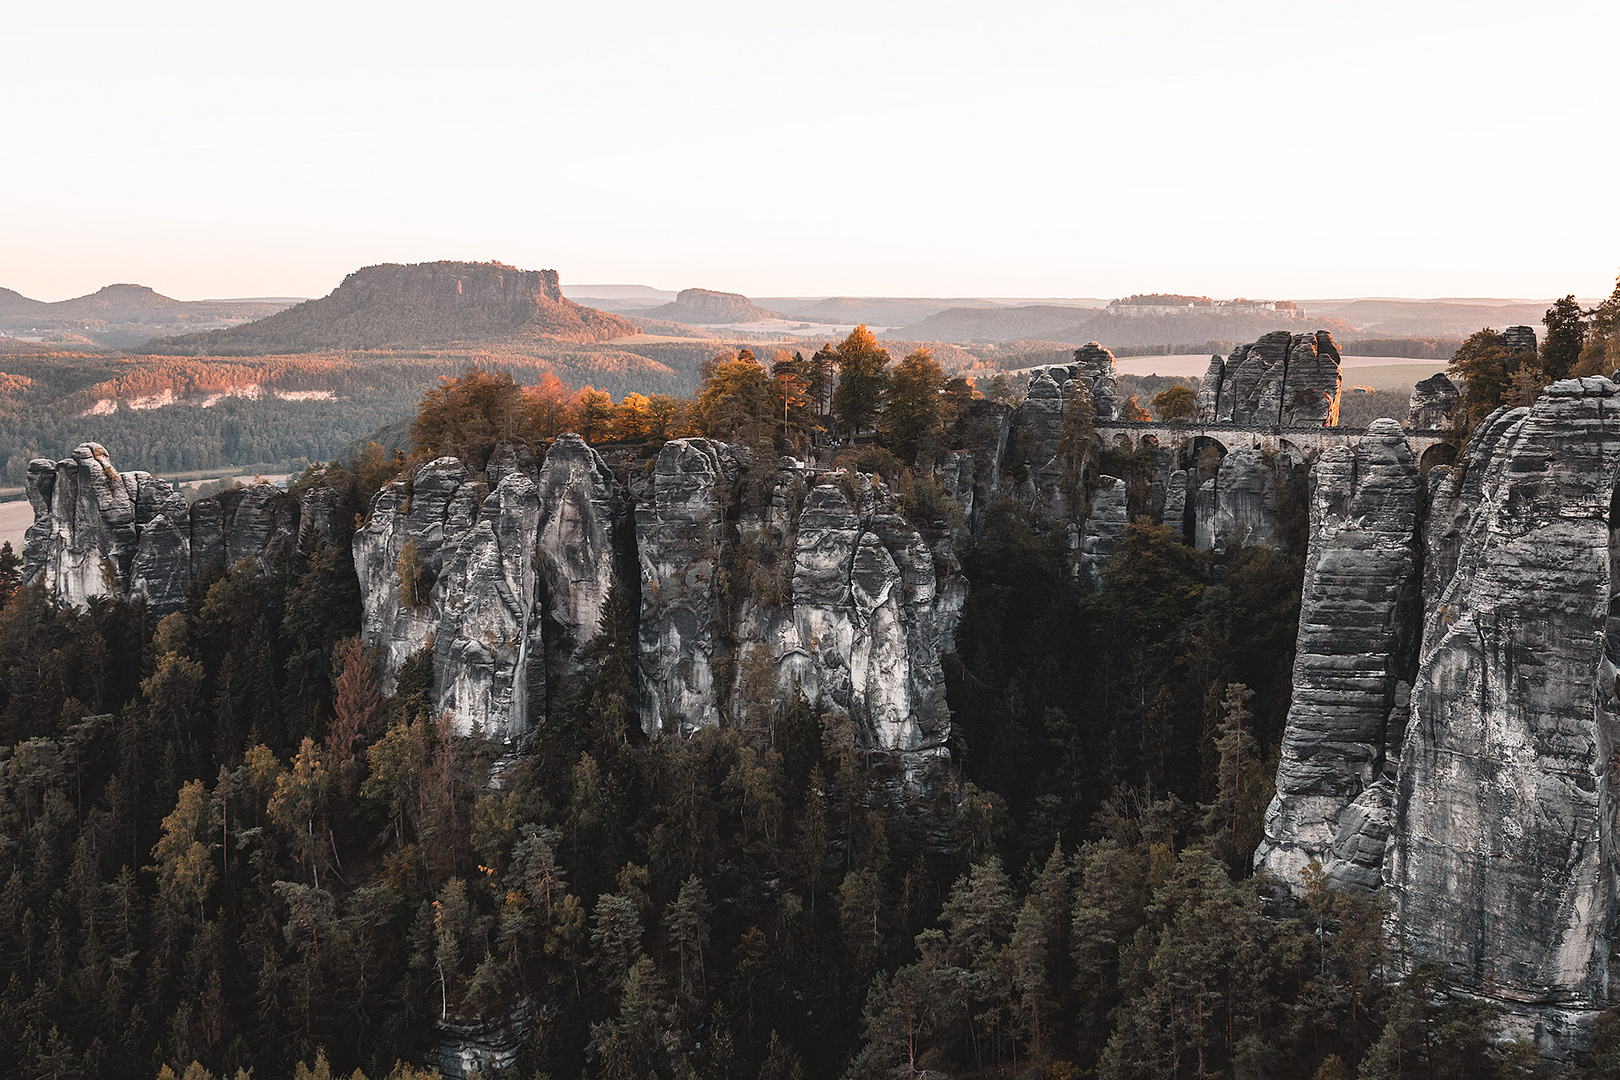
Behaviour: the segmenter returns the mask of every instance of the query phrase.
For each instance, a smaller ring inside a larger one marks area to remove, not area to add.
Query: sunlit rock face
[[[1330,426],[1337,423],[1342,383],[1339,352],[1329,331],[1304,334],[1276,331],[1263,335],[1258,341],[1237,347],[1224,361],[1214,356],[1199,390],[1200,416],[1204,421],[1253,426]]]
[[[407,658],[431,644],[438,707],[451,715],[455,731],[523,746],[544,706],[546,681],[535,553],[542,514],[535,482],[522,469],[504,470],[494,491],[454,457],[441,457],[384,487],[374,499],[370,519],[354,536],[353,549],[362,602],[362,643],[380,654],[385,681],[390,684]]]
[[[1411,682],[1419,597],[1421,481],[1416,460],[1396,422],[1379,419],[1357,446],[1330,447],[1316,464],[1313,477],[1308,548],[1290,706],[1273,800],[1256,862],[1296,889],[1302,886],[1301,873],[1312,859],[1322,863],[1330,877],[1368,888],[1377,886],[1389,820],[1387,779],[1394,774],[1395,759],[1386,752],[1390,741],[1399,746],[1399,732],[1390,730],[1404,681]]]
[[[269,483],[231,489],[191,506],[165,481],[140,471],[119,473],[100,444],[86,443],[58,463],[41,458],[30,463],[26,489],[36,518],[24,537],[23,576],[27,582],[43,581],[63,604],[81,605],[98,596],[143,598],[156,615],[168,614],[182,606],[193,579],[211,561],[229,565],[246,558],[258,559],[266,568],[287,550],[298,529],[299,509],[293,498]]]

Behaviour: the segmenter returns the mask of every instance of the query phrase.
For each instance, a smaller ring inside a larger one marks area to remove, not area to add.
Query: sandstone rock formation
[[[1415,384],[1411,395],[1408,418],[1405,425],[1409,430],[1418,431],[1450,430],[1452,422],[1452,414],[1459,396],[1458,389],[1444,373],[1438,373]]]
[[[1538,348],[1537,336],[1533,327],[1521,325],[1516,325],[1508,327],[1502,331],[1501,337],[1504,348],[1510,353],[1524,352],[1535,353]]]
[[[1342,384],[1339,353],[1330,332],[1321,330],[1308,334],[1292,334],[1287,331],[1275,331],[1250,344],[1238,346],[1224,361],[1214,357],[1200,387],[1200,417],[1206,421],[1270,427],[1336,425]]]
[[[1293,694],[1277,777],[1277,794],[1266,817],[1266,835],[1255,860],[1283,881],[1295,885],[1310,859],[1322,862],[1331,879],[1341,874],[1360,885],[1375,883],[1384,850],[1363,835],[1370,821],[1387,823],[1387,790],[1347,817],[1346,808],[1395,767],[1385,749],[1400,680],[1411,680],[1420,587],[1419,468],[1398,424],[1379,419],[1358,445],[1329,448],[1316,465],[1310,516],[1310,535],[1293,678]],[[1341,830],[1345,833],[1344,855],[1336,853],[1334,846]]]
[[[729,549],[724,523],[733,484],[748,461],[746,451],[706,439],[676,439],[665,444],[657,459],[649,493],[635,511],[637,548],[641,571],[641,712],[643,728],[651,735],[666,730],[689,731],[719,722],[722,713],[712,666],[722,647],[715,632],[723,582],[717,578]]]
[[[774,700],[797,691],[855,720],[872,750],[889,754],[908,777],[916,777],[930,760],[944,755],[950,727],[941,663],[962,599],[962,585],[951,564],[942,571],[920,533],[900,514],[892,492],[861,474],[817,472],[786,458],[773,469],[736,447],[704,439],[682,439],[665,444],[636,512],[637,551],[641,569],[641,716],[647,733],[693,730],[754,708],[760,690]],[[744,488],[759,494],[744,500]]]
[[[1578,1020],[1614,1003],[1610,981],[1617,899],[1615,757],[1620,711],[1615,695],[1620,623],[1612,618],[1617,553],[1616,478],[1620,470],[1620,388],[1605,378],[1556,382],[1529,410],[1500,416],[1487,460],[1471,457],[1469,468],[1484,467],[1455,566],[1428,615],[1399,772],[1393,830],[1384,876],[1406,946],[1416,956],[1446,961],[1451,985],[1501,1002],[1523,1032],[1536,1034],[1554,1051],[1577,1039]]]
[[[761,308],[740,294],[697,288],[680,290],[675,301],[643,313],[649,318],[702,325],[741,323],[781,318],[778,313]]]
[[[1462,462],[1433,469],[1424,484],[1392,422],[1379,421],[1357,448],[1330,450],[1315,469],[1310,550],[1291,708],[1273,805],[1257,860],[1298,891],[1298,870],[1316,858],[1337,886],[1384,890],[1393,904],[1392,926],[1408,962],[1440,961],[1451,990],[1488,999],[1503,1008],[1511,1037],[1538,1039],[1546,1053],[1566,1061],[1588,1037],[1594,1016],[1613,1005],[1614,928],[1620,921],[1620,812],[1615,763],[1620,760],[1620,604],[1620,387],[1606,378],[1555,382],[1530,409],[1499,409],[1474,429]]]
[[[1115,356],[1093,340],[1075,352],[1076,376],[1085,380],[1091,391],[1098,421],[1116,420],[1120,414]]]
[[[231,565],[247,557],[268,565],[291,546],[298,530],[299,508],[288,494],[269,484],[233,488],[188,507],[184,498],[167,483],[144,472],[117,473],[102,445],[86,442],[59,463],[40,458],[30,462],[26,490],[36,518],[25,535],[22,572],[24,582],[43,581],[63,603],[80,605],[97,596],[143,597],[158,616],[182,607],[192,581],[211,561]]]
[[[1195,544],[1200,550],[1223,549],[1229,543],[1275,546],[1279,533],[1278,506],[1278,459],[1251,448],[1239,448],[1225,454],[1216,477],[1203,483],[1197,491],[1195,509]]]

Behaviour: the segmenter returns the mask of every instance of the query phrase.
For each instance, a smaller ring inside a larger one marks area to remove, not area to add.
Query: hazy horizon
[[[497,4],[467,16],[425,4],[285,5],[236,17],[199,3],[20,11],[0,89],[15,104],[6,138],[17,166],[0,173],[0,285],[44,301],[79,296],[113,282],[139,283],[180,299],[322,295],[364,264],[474,258],[559,270],[565,281],[697,285],[755,296],[1110,297],[1151,290],[1268,298],[1606,296],[1620,267],[1620,218],[1609,212],[1614,151],[1607,143],[1607,44],[1620,28],[1620,11],[1591,3],[1531,14],[1510,3],[1358,6],[1331,10],[1252,2],[1213,8],[1179,0],[1120,8],[1038,3],[946,8],[906,3],[767,10],[751,4],[547,6]]]

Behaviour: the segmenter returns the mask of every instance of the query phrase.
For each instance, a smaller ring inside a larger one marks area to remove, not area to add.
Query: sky
[[[466,258],[557,270],[567,282],[699,286],[756,295],[1117,296],[1150,290],[1255,297],[1607,295],[1620,268],[1620,143],[1613,138],[1620,4],[1455,2],[1286,3],[1197,0],[799,3],[295,2],[246,5],[156,2],[7,5],[0,96],[0,285],[51,301],[130,281],[179,298],[325,295],[351,270],[374,263]]]

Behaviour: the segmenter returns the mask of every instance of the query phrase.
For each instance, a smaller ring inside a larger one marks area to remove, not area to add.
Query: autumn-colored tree
[[[1184,385],[1178,385],[1167,388],[1155,395],[1150,404],[1161,420],[1171,423],[1187,421],[1196,417],[1198,412],[1197,394],[1189,387]]]
[[[346,799],[354,794],[361,780],[364,769],[364,748],[381,733],[384,710],[373,666],[356,637],[339,647],[337,663],[338,671],[334,681],[334,714],[325,742],[339,775],[340,789]]]
[[[573,430],[577,422],[577,396],[568,385],[551,373],[545,373],[536,384],[524,388],[522,392],[523,421],[525,433],[534,439],[548,441],[567,431]]]
[[[491,372],[475,368],[454,379],[446,377],[425,393],[411,426],[411,439],[417,455],[423,459],[446,455],[460,455],[471,440],[510,437],[519,433],[525,414],[523,394],[507,371]]]
[[[836,361],[839,377],[832,401],[832,410],[840,425],[845,438],[851,438],[873,426],[882,408],[889,381],[890,354],[877,344],[876,338],[863,324],[855,328],[836,349]]]
[[[742,427],[758,421],[771,419],[771,378],[749,349],[741,349],[733,354],[721,354],[705,365],[703,381],[698,392],[695,408],[697,426],[706,436],[723,438],[734,436]]]
[[[615,411],[611,396],[606,392],[587,386],[580,391],[577,400],[577,421],[578,433],[589,443],[607,440],[613,432]]]

